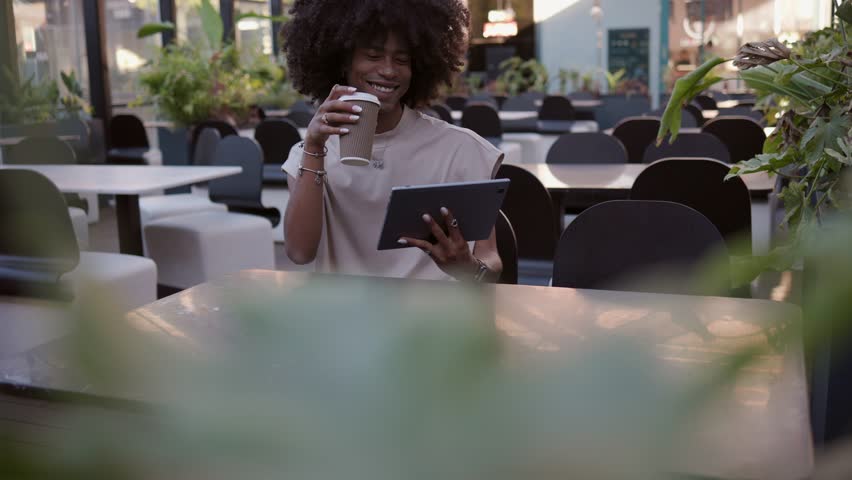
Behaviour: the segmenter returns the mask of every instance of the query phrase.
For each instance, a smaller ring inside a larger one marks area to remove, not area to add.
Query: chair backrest
[[[314,113],[309,112],[305,111],[290,111],[285,118],[289,120],[295,124],[299,128],[307,128],[314,117]]]
[[[628,163],[641,163],[646,147],[655,141],[660,125],[660,120],[652,117],[628,117],[619,122],[614,128],[612,134],[615,137],[621,142],[627,151],[628,159]]]
[[[701,127],[704,123],[704,117],[701,109],[691,104],[688,104],[683,107],[682,118],[686,116],[688,112],[691,117],[695,121],[696,127]],[[682,125],[683,127],[683,120]]]
[[[498,214],[495,226],[497,248],[502,264],[502,270],[497,282],[501,284],[517,284],[518,280],[518,259],[517,242],[514,230],[510,222],[504,213],[501,210]]]
[[[600,106],[595,108],[595,116],[601,130],[611,128],[626,118],[631,117],[640,116],[651,109],[651,103],[649,97],[641,95],[605,95],[600,98],[601,102]]]
[[[681,109],[681,117],[680,128],[697,128],[699,125],[698,121],[693,112],[685,107]],[[664,115],[665,108],[658,108],[660,109],[653,110],[643,115],[644,116],[654,117],[660,119]]]
[[[149,143],[144,125],[141,119],[135,115],[129,114],[120,114],[112,117],[110,121],[110,148],[149,148]]]
[[[599,132],[582,132],[580,133],[569,133],[561,135],[551,146],[546,157],[546,163],[552,164],[567,163],[627,163],[628,158],[626,149],[616,137]]]
[[[537,177],[528,171],[516,166],[504,164],[498,170],[495,178],[508,178],[511,182],[502,206],[502,210],[512,225],[516,235],[519,257],[528,259],[552,261],[557,239],[559,232],[557,212],[555,212],[550,194]]]
[[[1,169],[0,174],[0,295],[38,295],[39,291],[56,289],[61,275],[74,269],[79,261],[79,249],[65,200],[55,185],[46,177],[34,171],[19,169]]]
[[[254,202],[259,204],[261,198],[263,153],[258,143],[254,139],[238,136],[229,136],[220,140],[213,156],[212,166],[242,166],[242,173],[212,180],[209,183],[209,195],[212,201],[228,204],[234,202]]]
[[[663,158],[681,157],[700,158],[712,158],[726,163],[730,163],[730,154],[727,148],[723,142],[714,136],[707,133],[684,133],[677,136],[676,140],[671,144],[667,138],[659,147],[652,143],[645,150],[643,157],[643,163],[650,163]]]
[[[575,116],[575,112],[572,104],[570,100],[563,96],[548,96],[543,99],[542,104],[538,112],[538,116],[539,120],[574,120]]]
[[[504,102],[502,106],[502,111],[537,111],[539,107],[535,105],[535,101],[531,96],[518,96],[508,97]]]
[[[216,129],[219,133],[221,138],[238,135],[237,129],[229,123],[219,120],[206,120],[198,123],[192,130],[189,153],[189,158],[195,158],[195,150],[199,135],[204,129],[211,128]]]
[[[657,201],[617,200],[601,203],[585,210],[567,226],[559,241],[554,262],[553,285],[563,287],[643,291],[700,295],[720,293],[703,291],[692,278],[706,254],[725,251],[724,240],[712,222],[694,209],[678,203]]]
[[[722,117],[743,116],[751,118],[756,121],[761,125],[765,124],[764,113],[758,110],[754,110],[751,106],[737,106],[735,107],[718,109],[718,115],[716,118]]]
[[[448,106],[453,110],[459,110],[459,111],[464,109],[468,99],[467,97],[459,96],[448,96],[444,103]]]
[[[750,117],[742,116],[719,116],[708,122],[702,127],[702,132],[713,135],[725,144],[729,152],[731,162],[736,162],[748,160],[763,152],[763,148],[766,138],[765,132],[759,123]]]
[[[264,163],[273,164],[283,164],[287,158],[291,148],[302,140],[299,132],[297,126],[290,121],[285,119],[268,119],[261,122],[256,128],[254,133],[254,137],[260,145],[263,151],[264,157]]]
[[[209,196],[212,201],[226,204],[229,211],[257,215],[268,219],[273,227],[277,225],[281,218],[279,209],[264,207],[261,201],[261,192],[263,180],[263,151],[255,140],[239,136],[229,136],[222,139],[219,143],[213,159],[213,166],[241,166],[243,171],[239,174],[209,181]]]
[[[717,105],[716,100],[707,95],[702,94],[695,97],[693,101],[701,110],[715,110],[718,108]]]
[[[437,114],[439,118],[446,122],[450,124],[454,123],[451,112],[451,110],[446,104],[435,103],[429,107]]]
[[[72,164],[76,163],[76,157],[74,151],[68,143],[56,137],[27,137],[16,144],[9,147],[7,154],[4,158],[4,162],[8,164],[30,165],[41,164]]]
[[[632,187],[630,198],[637,200],[660,200],[680,203],[695,209],[710,220],[726,240],[731,255],[744,255],[751,254],[751,207],[749,190],[741,178],[735,177],[726,181],[725,177],[730,169],[729,165],[709,158],[667,158],[652,163],[639,174]]]
[[[473,103],[467,105],[463,111],[461,125],[463,128],[467,128],[487,139],[498,138],[502,138],[502,127],[500,119],[496,109],[489,104],[481,103]]]
[[[203,128],[198,137],[194,153],[193,161],[193,165],[200,166],[207,166],[211,165],[217,148],[221,138],[219,131],[214,128]]]

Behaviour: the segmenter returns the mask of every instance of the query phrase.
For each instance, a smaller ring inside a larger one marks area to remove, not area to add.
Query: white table
[[[493,305],[493,322],[505,341],[505,355],[553,356],[556,351],[577,352],[596,339],[630,338],[649,350],[655,363],[681,386],[726,364],[743,346],[766,347],[768,342],[760,329],[782,319],[801,320],[800,308],[780,302],[734,298],[704,297],[512,285],[484,286],[481,299]],[[714,395],[676,426],[682,428],[676,452],[665,458],[671,471],[715,478],[801,479],[809,476],[814,464],[809,422],[807,388],[803,357],[797,341],[781,352],[767,349],[754,364],[741,371],[732,383],[714,391]],[[200,361],[215,361],[220,352],[227,352],[237,338],[234,328],[242,323],[232,313],[233,300],[243,293],[264,291],[279,298],[288,295],[291,307],[308,315],[300,319],[311,322],[310,312],[318,311],[312,297],[299,304],[299,295],[292,293],[318,277],[303,273],[253,270],[234,274],[197,286],[131,312],[125,317],[135,336],[159,340]],[[124,384],[142,391],[130,393],[104,390],[67,371],[73,364],[62,360],[60,345],[32,348],[25,357],[30,361],[16,364],[0,363],[0,379],[13,367],[25,389],[72,392],[115,398],[132,398],[147,401],[168,401],[174,393],[144,387],[144,381]],[[361,305],[374,305],[378,314],[387,298],[445,298],[448,289],[457,289],[456,283],[371,280],[371,287],[362,291],[370,298]],[[322,282],[333,282],[342,290],[361,287],[354,278],[322,276]],[[27,321],[2,318],[0,324],[3,331],[33,328]],[[331,341],[329,347],[372,341],[363,334]],[[0,358],[23,357],[15,350],[0,353]],[[572,405],[572,391],[564,392],[566,405]],[[328,351],[330,365],[335,362],[335,351]],[[623,395],[630,395],[632,386],[623,385]],[[609,432],[602,426],[598,441]],[[259,370],[270,372],[269,366],[258,365]],[[248,406],[260,399],[250,396]],[[362,312],[362,319],[373,312]]]
[[[116,197],[117,218],[120,252],[129,254],[143,255],[141,226],[138,199],[140,194],[207,181],[241,173],[242,167],[159,166],[78,165],[28,165],[24,166],[10,166],[1,168],[22,168],[38,172],[46,176],[63,192],[80,193],[110,194]]]

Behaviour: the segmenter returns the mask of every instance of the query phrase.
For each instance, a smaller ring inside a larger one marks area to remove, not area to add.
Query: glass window
[[[272,28],[270,20],[253,18],[247,18],[237,23],[235,31],[235,39],[241,52],[247,54],[253,54],[262,53],[268,55],[272,55],[273,51],[272,40]],[[262,15],[270,15],[270,6],[268,0],[235,0],[234,4],[235,8],[235,17],[242,13],[254,13]]]
[[[111,87],[112,103],[116,106],[126,105],[136,99],[138,90],[138,77],[140,70],[156,53],[156,49],[161,43],[161,36],[157,35],[139,39],[136,34],[139,28],[145,24],[159,21],[159,0],[106,0],[105,5],[104,18],[105,24],[107,57]]]
[[[21,79],[32,78],[34,83],[40,83],[48,81],[59,81],[61,72],[74,73],[83,89],[84,97],[88,99],[88,74],[83,15],[82,2],[62,0],[14,0],[13,7],[16,41],[18,48],[18,68]]]
[[[206,42],[205,37],[200,18],[197,12],[197,7],[201,5],[201,0],[175,0],[177,36],[179,41],[188,41],[193,43]],[[219,2],[214,0],[210,2],[217,11],[219,10]]]

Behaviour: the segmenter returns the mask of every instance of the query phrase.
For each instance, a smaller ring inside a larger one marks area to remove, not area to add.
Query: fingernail
[[[422,218],[426,223],[430,223],[432,219],[430,215],[428,214],[424,214],[423,213]]]
[[[408,243],[409,242],[405,239],[402,238],[398,239],[398,243],[403,245],[407,245]]]
[[[349,129],[347,128],[341,128],[340,131],[342,133],[349,133]]]
[[[445,207],[441,207],[440,210],[441,214],[445,216],[447,216],[449,213],[448,209]]]
[[[357,105],[356,105],[354,106],[353,107],[353,111],[361,113],[363,109],[361,107]]]
[[[350,115],[350,119],[353,120],[358,120],[359,118],[359,116],[357,115]]]
[[[354,92],[358,89],[355,87],[348,87],[348,89],[350,92]]]

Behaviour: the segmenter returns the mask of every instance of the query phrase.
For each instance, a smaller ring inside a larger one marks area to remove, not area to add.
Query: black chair
[[[456,110],[460,111],[464,109],[466,104],[468,100],[467,97],[459,96],[448,96],[445,100],[445,104],[451,108],[452,110]]]
[[[67,165],[76,164],[75,152],[69,144],[62,140],[55,137],[28,137],[8,148],[8,152],[4,159],[5,163],[12,165],[23,165],[56,164]],[[64,197],[68,206],[80,208],[88,213],[89,207],[88,202],[75,193],[67,193]]]
[[[71,300],[71,293],[60,285],[60,277],[76,268],[80,260],[79,249],[70,217],[63,197],[54,184],[42,174],[27,169],[0,169],[0,296],[23,296],[67,300]]]
[[[150,149],[146,131],[142,120],[131,114],[121,114],[113,117],[110,121],[110,144],[107,153],[107,162],[112,164],[135,165],[146,165],[145,155]]]
[[[726,181],[725,177],[730,169],[729,165],[713,159],[689,158],[668,158],[652,163],[639,174],[631,189],[630,198],[636,200],[660,200],[680,203],[688,206],[700,212],[714,224],[727,242],[729,252],[734,255],[750,255],[752,251],[751,230],[751,211],[750,194],[747,186],[739,176]]]
[[[705,120],[701,109],[691,104],[688,104],[683,107],[683,111],[682,116],[685,116],[688,111],[695,120],[696,126],[701,127],[705,122]]]
[[[553,286],[579,288],[628,290],[650,292],[701,295],[715,295],[719,291],[706,291],[695,279],[698,269],[707,254],[726,251],[724,240],[712,222],[694,209],[678,203],[657,201],[617,200],[600,203],[585,210],[565,229],[559,241],[554,261]]]
[[[513,96],[506,99],[502,106],[502,111],[537,111],[539,107],[535,105],[535,100],[529,96]]]
[[[461,127],[470,129],[496,146],[498,146],[502,140],[502,125],[498,114],[495,108],[488,104],[481,103],[479,104],[470,104],[465,107],[462,114]]]
[[[718,108],[716,100],[707,95],[698,95],[693,99],[693,103],[697,105],[701,110],[715,110]]]
[[[528,275],[548,278],[552,270],[553,257],[559,232],[559,219],[553,205],[553,201],[550,194],[535,175],[517,166],[503,164],[498,170],[495,178],[508,178],[511,182],[501,209],[513,227],[516,237],[521,276]]]
[[[696,116],[694,115],[692,110],[685,107],[681,109],[681,117],[680,128],[697,128],[700,124]],[[656,118],[661,119],[665,110],[663,107],[649,112],[643,115]],[[693,110],[696,108],[691,106]]]
[[[307,128],[314,117],[314,113],[309,112],[305,111],[290,111],[284,118],[290,121],[295,124],[299,128]]]
[[[628,117],[619,122],[613,130],[612,135],[620,141],[627,151],[629,163],[642,163],[643,156],[646,148],[655,141],[660,127],[660,120],[652,117]]]
[[[542,104],[538,112],[537,130],[542,133],[565,133],[570,132],[576,116],[574,108],[569,99],[563,96],[548,96],[543,99]]]
[[[290,113],[295,112],[303,112],[310,113],[312,117],[316,113],[316,109],[312,103],[308,101],[304,100],[297,100],[294,104],[290,106],[289,111]]]
[[[545,162],[549,164],[572,163],[627,163],[627,151],[618,139],[613,136],[598,132],[584,132],[582,133],[568,133],[560,136],[549,149]]]
[[[195,159],[195,150],[198,138],[202,130],[209,128],[217,129],[222,139],[228,136],[238,136],[238,132],[235,126],[226,122],[218,120],[208,120],[197,123],[192,130],[189,151],[189,159]]]
[[[518,256],[516,236],[513,227],[504,213],[500,211],[496,220],[495,229],[497,248],[502,264],[502,270],[497,282],[501,284],[518,284]]]
[[[737,106],[735,107],[718,109],[718,116],[715,118],[724,117],[734,117],[743,116],[748,117],[756,121],[761,125],[765,125],[765,116],[763,112],[758,110],[754,110],[751,106]]]
[[[192,164],[196,166],[208,166],[212,165],[216,150],[221,139],[221,136],[218,130],[214,128],[202,128],[197,139],[195,149],[192,160]]]
[[[435,103],[429,107],[437,114],[439,118],[446,122],[450,124],[454,124],[454,121],[452,117],[451,110],[448,106],[439,103]]]
[[[264,157],[263,174],[263,180],[264,184],[286,185],[287,179],[287,174],[281,170],[281,166],[288,157],[291,148],[302,140],[297,127],[287,119],[269,119],[261,122],[255,129],[254,137],[262,148]]]
[[[714,136],[707,133],[684,133],[677,136],[674,142],[670,143],[668,138],[662,142],[659,147],[652,143],[645,150],[643,157],[643,163],[650,163],[665,158],[681,157],[698,158],[711,158],[730,164],[730,154],[724,143]]]
[[[738,116],[733,117],[721,116],[706,123],[702,128],[702,132],[713,135],[725,144],[729,152],[731,162],[738,162],[750,159],[763,152],[763,146],[766,140],[766,135],[761,125],[750,117]]]
[[[213,166],[239,166],[243,168],[240,174],[212,180],[209,184],[209,196],[212,201],[225,204],[231,212],[243,213],[261,216],[269,220],[273,227],[277,226],[281,219],[281,213],[277,208],[264,206],[261,202],[261,198],[263,167],[263,152],[257,142],[252,139],[238,136],[228,136],[220,141],[213,160]]]
[[[601,130],[605,130],[613,127],[626,118],[640,116],[651,109],[651,103],[649,97],[641,95],[605,95],[600,97],[601,105],[595,108],[595,116]]]

